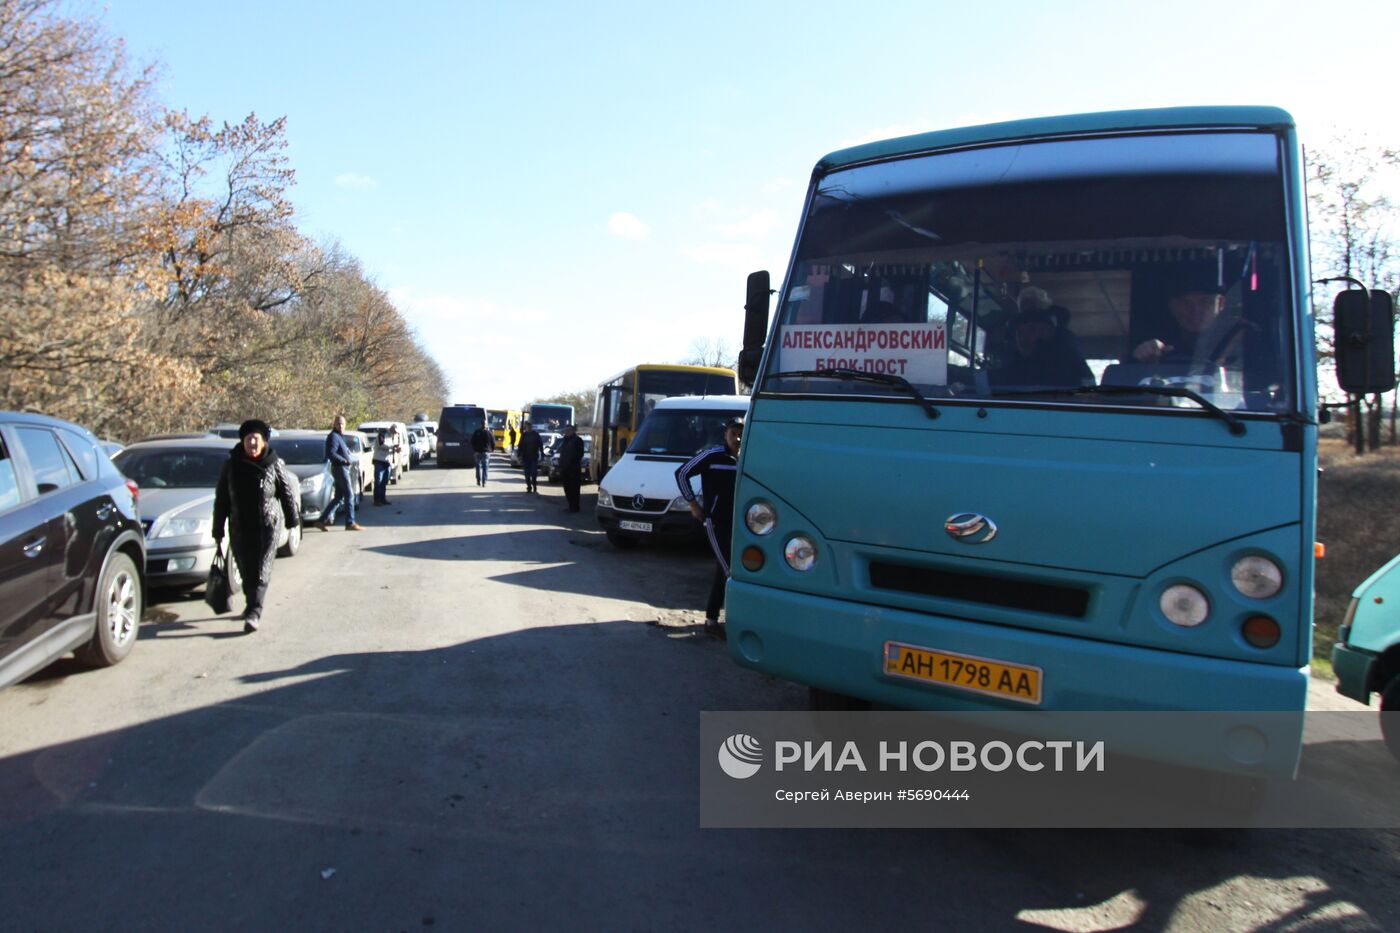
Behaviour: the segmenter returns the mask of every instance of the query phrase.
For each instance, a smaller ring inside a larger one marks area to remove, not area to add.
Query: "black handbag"
[[[227,566],[228,556],[222,548],[222,541],[216,544],[216,551],[210,567],[205,590],[205,601],[217,615],[230,612],[231,586]]]

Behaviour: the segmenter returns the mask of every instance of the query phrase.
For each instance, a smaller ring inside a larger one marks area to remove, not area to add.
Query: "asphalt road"
[[[698,710],[802,709],[803,691],[739,668],[697,628],[711,568],[705,552],[674,547],[616,553],[593,526],[590,495],[582,515],[565,515],[557,487],[534,498],[502,463],[487,489],[476,488],[471,471],[422,468],[391,489],[391,506],[361,510],[366,532],[310,532],[298,557],[277,562],[263,631],[246,637],[233,617],[214,618],[196,597],[153,605],[135,652],[115,669],[85,673],[66,661],[0,695],[0,927],[9,930],[201,929],[278,930],[844,928],[892,925],[938,929],[1400,929],[1400,834],[1390,831],[723,831],[698,828]]]

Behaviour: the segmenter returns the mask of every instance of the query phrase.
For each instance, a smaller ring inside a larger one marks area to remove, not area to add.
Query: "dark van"
[[[476,459],[470,443],[470,438],[475,431],[485,425],[486,414],[484,409],[473,405],[455,405],[443,407],[438,423],[438,444],[436,457],[439,467],[465,466],[474,468]]]

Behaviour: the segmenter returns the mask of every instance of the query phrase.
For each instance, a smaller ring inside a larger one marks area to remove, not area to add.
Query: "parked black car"
[[[73,650],[81,662],[96,667],[113,665],[126,656],[134,645],[145,604],[145,545],[137,510],[137,490],[111,463],[95,437],[83,427],[42,415],[0,412],[0,687],[17,682]]]

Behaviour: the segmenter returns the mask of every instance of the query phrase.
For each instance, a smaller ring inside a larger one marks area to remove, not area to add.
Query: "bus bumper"
[[[779,590],[730,579],[726,599],[727,637],[731,656],[738,664],[795,682],[901,709],[977,712],[1037,709],[1074,711],[1239,712],[1240,727],[1254,727],[1261,721],[1250,712],[1288,713],[1297,715],[1271,718],[1265,759],[1243,768],[1224,741],[1196,743],[1190,748],[1146,746],[1133,752],[1149,759],[1196,767],[1243,770],[1263,776],[1292,778],[1299,760],[1310,669],[1203,657],[982,623]],[[885,674],[884,659],[888,641],[1041,669],[1042,699],[1036,706]]]

